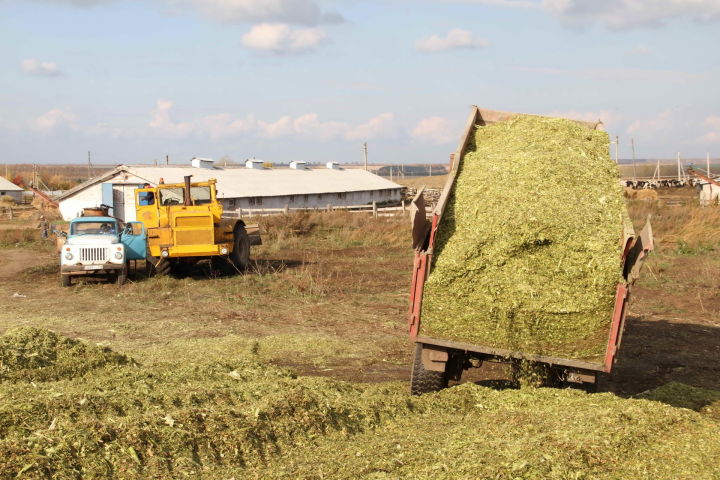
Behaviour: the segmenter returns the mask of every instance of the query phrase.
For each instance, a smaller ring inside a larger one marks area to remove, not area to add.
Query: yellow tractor
[[[211,179],[205,182],[191,183],[191,176],[186,176],[181,184],[160,184],[154,187],[147,184],[142,188],[138,188],[135,193],[137,220],[143,223],[147,232],[147,258],[151,273],[161,275],[167,274],[173,271],[180,273],[200,260],[207,259],[219,261],[220,267],[233,265],[238,271],[248,267],[250,246],[261,244],[258,225],[246,225],[243,220],[222,218],[223,208],[216,198],[216,179]]]

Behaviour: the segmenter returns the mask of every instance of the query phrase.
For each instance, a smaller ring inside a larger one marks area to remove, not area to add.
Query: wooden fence
[[[287,205],[283,208],[260,208],[254,209],[240,208],[233,210],[228,210],[224,211],[223,216],[234,218],[258,216],[263,216],[301,212],[322,212],[345,211],[352,213],[360,213],[371,214],[375,217],[389,217],[401,215],[406,215],[409,210],[409,205],[403,200],[400,206],[384,207],[379,207],[376,202],[365,205],[339,206],[328,205],[323,208],[291,208]],[[431,215],[433,207],[429,205],[426,209],[426,214]]]

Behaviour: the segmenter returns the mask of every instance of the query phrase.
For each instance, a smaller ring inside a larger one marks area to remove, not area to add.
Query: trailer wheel
[[[233,235],[233,248],[230,254],[230,258],[237,269],[241,271],[245,270],[249,264],[250,244],[246,230],[242,225],[237,225],[234,230]]]
[[[448,376],[446,371],[440,372],[425,369],[422,360],[422,345],[417,343],[415,347],[414,359],[411,376],[411,395],[418,395],[439,391],[448,387]]]
[[[69,275],[61,275],[61,285],[64,287],[70,287],[72,282],[71,281],[71,276]]]

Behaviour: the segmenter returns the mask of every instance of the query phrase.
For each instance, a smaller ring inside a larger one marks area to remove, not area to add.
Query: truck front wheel
[[[414,359],[411,376],[411,395],[418,395],[439,391],[447,387],[449,378],[446,371],[435,371],[425,369],[422,359],[422,353],[423,349],[422,344],[416,342]]]
[[[119,270],[117,274],[116,281],[117,285],[121,286],[122,285],[126,282],[128,271],[128,266],[126,265],[122,268],[124,269]]]

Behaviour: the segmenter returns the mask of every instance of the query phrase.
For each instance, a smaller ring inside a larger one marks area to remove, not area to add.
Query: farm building
[[[8,180],[3,177],[0,177],[0,197],[8,196],[14,199],[16,203],[22,203],[23,199],[23,194],[24,190],[20,187]]]
[[[257,160],[248,160],[244,167],[217,167],[211,160],[194,158],[189,166],[176,166],[123,165],[79,185],[58,197],[59,209],[64,219],[69,220],[79,215],[83,208],[104,204],[111,207],[113,215],[125,221],[135,220],[134,190],[146,183],[156,185],[160,183],[182,183],[185,176],[192,175],[193,182],[217,179],[218,198],[226,211],[241,209],[314,208],[325,208],[331,206],[367,205],[373,202],[382,203],[399,202],[401,186],[364,170],[342,168],[338,163],[330,162],[323,168],[307,168],[304,162],[291,162],[290,168],[274,169]]]

